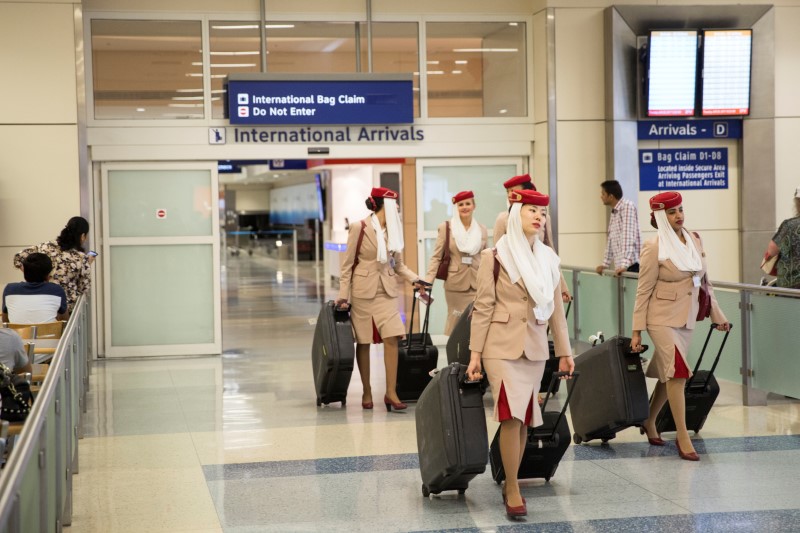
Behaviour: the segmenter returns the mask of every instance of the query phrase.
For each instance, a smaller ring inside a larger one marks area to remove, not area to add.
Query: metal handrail
[[[766,405],[766,393],[753,387],[753,371],[751,317],[751,296],[755,294],[774,295],[800,299],[800,290],[795,289],[731,282],[711,281],[713,288],[737,291],[741,294],[739,303],[741,327],[737,328],[741,339],[742,358],[741,366],[743,405]],[[580,295],[579,274],[586,273],[597,274],[594,268],[581,267],[562,264],[561,268],[572,272],[573,288],[575,303],[572,318],[576,339],[580,334]],[[617,290],[619,305],[617,310],[619,329],[624,328],[626,313],[623,296],[624,292],[623,279],[638,279],[638,273],[624,272],[618,276],[610,268],[598,275],[613,277],[618,280]],[[619,331],[618,334],[623,335],[629,332]]]
[[[0,528],[4,531],[20,531],[21,486],[24,480],[24,475],[31,462],[37,461],[41,469],[51,455],[58,465],[58,450],[47,450],[45,445],[47,414],[56,401],[60,382],[59,377],[64,373],[67,390],[64,395],[68,405],[55,405],[56,416],[66,416],[69,423],[68,441],[78,423],[71,416],[75,402],[81,402],[82,390],[71,390],[72,372],[78,372],[78,389],[84,388],[85,384],[82,375],[84,353],[78,353],[78,358],[73,360],[72,355],[86,346],[85,340],[79,349],[78,342],[78,333],[87,333],[86,313],[88,309],[87,297],[83,294],[77,301],[70,318],[56,348],[48,374],[43,383],[7,463],[0,477]],[[58,488],[65,482],[67,494],[56,495],[56,520],[61,525],[67,525],[72,516],[62,517],[64,510],[59,508],[62,502],[62,496],[71,502],[71,479],[58,480]],[[67,461],[71,462],[76,455],[70,443],[61,443],[67,446]],[[47,492],[42,490],[39,498],[45,508]],[[71,465],[66,465],[58,475],[72,471]],[[42,523],[43,530],[50,530],[52,526]]]

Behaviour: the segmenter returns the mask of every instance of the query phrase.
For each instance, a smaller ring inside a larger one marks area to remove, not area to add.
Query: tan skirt
[[[398,303],[398,298],[387,295],[379,282],[377,293],[373,299],[351,298],[351,310],[350,314],[357,344],[368,344],[373,343],[373,324],[381,338],[404,336],[405,328],[400,315]]]
[[[683,358],[684,365],[689,368],[687,357],[692,338],[693,330],[684,327],[676,328],[666,326],[648,326],[647,331],[655,345],[653,355],[646,372],[647,377],[655,378],[664,383],[675,376],[675,366],[676,349]],[[691,369],[688,374],[691,376]]]
[[[448,309],[448,313],[444,333],[446,335],[450,335],[455,325],[458,321],[465,308],[475,299],[476,290],[460,291],[451,291],[445,290],[445,297]]]
[[[482,359],[482,365],[486,373],[495,398],[495,404],[493,418],[496,422],[500,422],[499,403],[501,387],[504,391],[507,403],[512,417],[524,422],[529,408],[532,406],[532,415],[529,426],[534,427],[542,425],[542,414],[536,397],[539,391],[540,384],[544,371],[545,361],[532,361],[523,356],[515,360],[497,359]]]

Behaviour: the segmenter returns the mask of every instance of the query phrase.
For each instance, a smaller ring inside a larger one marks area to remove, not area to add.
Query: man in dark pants
[[[636,206],[630,200],[624,199],[621,185],[615,179],[602,182],[600,198],[604,205],[612,208],[608,226],[607,240],[603,263],[595,269],[600,274],[606,269],[613,265],[617,277],[624,271],[639,272],[639,258],[641,243]]]

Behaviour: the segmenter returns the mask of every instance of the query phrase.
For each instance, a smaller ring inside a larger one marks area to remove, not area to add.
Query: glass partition
[[[527,94],[526,24],[521,22],[430,22],[426,24],[428,117],[527,117]]]
[[[619,303],[617,293],[617,279],[588,272],[580,272],[578,276],[579,322],[579,340],[588,342],[588,337],[601,331],[606,339],[615,336],[620,329],[618,322],[617,311]]]
[[[419,85],[420,77],[418,24],[414,22],[372,22],[372,72],[379,73],[413,73],[414,117],[420,117],[420,90]],[[368,72],[368,48],[366,23],[360,22],[361,49],[361,68],[362,72]]]
[[[92,80],[95,119],[167,119],[204,117],[201,21],[113,20],[91,20]]]
[[[225,99],[225,79],[228,75],[238,73],[250,73],[261,72],[261,60],[260,56],[261,44],[260,34],[258,23],[253,21],[209,21],[209,44],[212,111],[212,118],[220,119],[224,117]],[[198,92],[202,98],[202,88]]]
[[[765,294],[752,295],[752,336],[751,347],[754,387],[795,398],[800,398],[800,357],[798,357],[798,346],[800,346],[800,330],[797,318],[800,314],[800,298],[790,298]]]

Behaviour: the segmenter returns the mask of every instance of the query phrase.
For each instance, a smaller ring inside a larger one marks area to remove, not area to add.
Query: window
[[[372,72],[377,73],[413,73],[414,109],[414,117],[420,117],[419,58],[419,50],[418,27],[417,23],[391,22],[372,22],[372,49],[373,63]],[[359,23],[361,40],[361,64],[363,72],[369,72],[368,58],[367,23]]]
[[[99,20],[93,20],[91,24],[94,119],[125,119],[204,118],[201,25],[199,21]]]
[[[212,117],[219,119],[224,118],[225,94],[224,82],[229,74],[260,72],[261,55],[260,34],[258,22],[251,21],[247,22],[210,21],[209,42],[210,68],[212,99]]]
[[[526,58],[525,22],[441,23],[426,24],[427,42],[428,117],[527,117]]]

